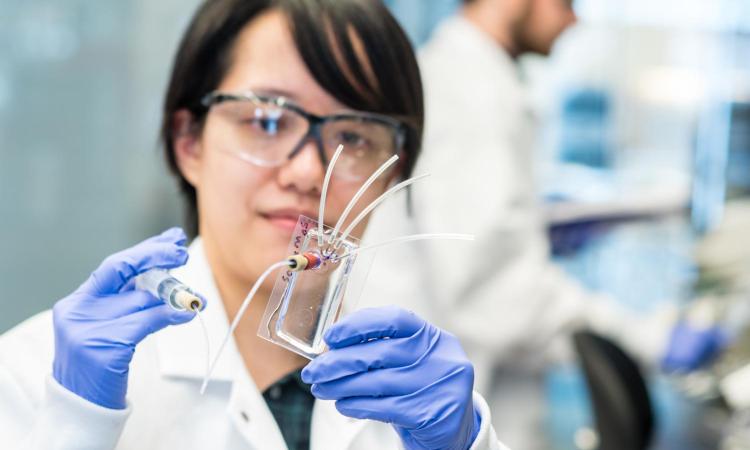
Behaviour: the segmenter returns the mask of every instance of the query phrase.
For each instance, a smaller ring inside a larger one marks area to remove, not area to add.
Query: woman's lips
[[[297,219],[292,219],[291,217],[277,216],[266,216],[267,220],[272,224],[277,227],[286,231],[293,231],[298,221]]]
[[[261,216],[270,222],[274,226],[287,232],[290,232],[294,230],[299,220],[299,215],[304,215],[310,217],[314,217],[311,213],[300,211],[288,211],[277,211],[265,213],[261,213]]]

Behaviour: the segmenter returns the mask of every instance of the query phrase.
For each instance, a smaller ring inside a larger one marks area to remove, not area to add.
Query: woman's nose
[[[279,183],[285,188],[293,188],[304,194],[319,194],[322,188],[322,184],[325,172],[317,144],[313,139],[309,139],[304,143],[302,148],[297,152],[279,169],[278,176]]]

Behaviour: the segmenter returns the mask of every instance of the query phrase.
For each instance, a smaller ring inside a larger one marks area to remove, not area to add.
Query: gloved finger
[[[328,382],[312,384],[311,391],[314,396],[321,400],[338,400],[351,397],[379,397],[408,395],[419,390],[424,386],[425,380],[420,377],[409,376],[403,368],[395,368],[355,374]]]
[[[726,335],[718,328],[695,328],[685,324],[680,324],[672,330],[668,349],[661,362],[663,369],[670,372],[689,372],[697,369],[713,360],[722,350],[726,342]]]
[[[123,292],[131,291],[135,289],[135,277],[134,277],[132,278],[131,278],[120,288],[118,292],[122,293]]]
[[[384,339],[371,341],[356,345],[351,345],[347,347],[332,349],[311,361],[302,371],[302,380],[308,384],[323,383],[358,373],[387,368],[392,368],[412,365],[423,357],[439,339],[439,333],[429,333],[427,328],[423,327],[411,336],[406,338]]]
[[[187,311],[177,311],[165,304],[156,306],[133,313],[122,317],[114,321],[113,327],[115,327],[122,338],[131,343],[137,344],[147,336],[160,330],[167,326],[180,324],[188,322],[193,319],[195,313]]]
[[[336,408],[342,415],[358,419],[368,419],[396,425],[407,428],[419,428],[423,412],[415,408],[414,402],[410,401],[411,396],[393,396],[379,398],[369,397],[351,397],[338,400],[335,403]]]
[[[349,397],[378,397],[410,395],[432,385],[441,384],[445,386],[453,386],[466,385],[468,367],[464,365],[453,365],[431,364],[426,366],[392,368],[360,373],[328,382],[312,384],[312,393],[316,398],[324,400],[336,400]]]
[[[105,320],[106,319],[113,319],[156,306],[163,303],[160,299],[147,292],[138,290],[133,290],[110,296],[101,297],[91,296],[86,296],[76,303],[74,307],[79,314],[84,314],[88,317]]]
[[[187,242],[187,237],[183,229],[179,227],[172,227],[157,235],[152,238],[150,238],[157,242],[170,242],[181,246],[185,246]]]
[[[108,295],[118,293],[127,282],[140,273],[153,268],[173,268],[184,264],[187,260],[188,256],[186,248],[177,242],[181,242],[185,233],[176,233],[169,230],[161,235],[147,240],[135,246],[107,257],[78,290],[94,295]]]
[[[465,387],[453,382],[454,378],[463,376],[464,369],[456,368],[452,372],[441,378],[431,382],[425,381],[423,387],[411,394],[380,397],[362,396],[343,398],[335,402],[335,406],[340,413],[346,416],[361,419],[369,419],[389,423],[412,430],[424,429],[429,426],[461,414],[462,406],[471,402],[472,395],[471,390],[465,391]]]
[[[375,308],[366,308],[354,312],[333,325],[323,337],[330,348],[340,348],[369,341],[374,339],[387,338],[398,338],[411,336],[428,324],[412,312],[396,306],[387,306]]]

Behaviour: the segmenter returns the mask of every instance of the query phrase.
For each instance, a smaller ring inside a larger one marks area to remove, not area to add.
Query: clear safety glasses
[[[296,155],[310,139],[316,143],[322,164],[325,168],[341,144],[344,148],[335,166],[334,175],[349,180],[363,180],[382,164],[394,155],[400,154],[404,145],[406,126],[401,122],[387,116],[357,112],[318,116],[308,112],[284,97],[264,96],[249,92],[239,93],[213,92],[203,97],[202,104],[229,124],[230,151],[243,160],[262,167],[273,167],[281,165]]]

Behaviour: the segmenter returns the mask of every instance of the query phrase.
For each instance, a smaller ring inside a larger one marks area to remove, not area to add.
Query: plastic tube
[[[340,260],[354,255],[360,252],[377,248],[388,245],[399,243],[421,240],[436,240],[440,239],[455,240],[474,241],[474,236],[466,234],[446,233],[430,233],[428,234],[421,234],[409,235],[396,238],[378,243],[357,248],[338,258]]]
[[[255,283],[248,294],[243,301],[224,338],[207,372],[199,392],[202,394],[204,393],[217,362],[230,338],[231,338],[252,299],[263,282],[274,270],[283,267],[287,267],[291,264],[288,259],[273,264],[267,268]]]
[[[339,145],[336,150],[327,168],[321,192],[318,222],[318,246],[323,247],[323,233],[324,213],[327,195],[328,186],[332,175],[333,169],[338,159],[344,148],[344,145]]]
[[[205,372],[205,376],[208,377],[210,370],[210,362],[211,364],[210,355],[210,342],[207,328],[205,322],[203,318],[200,310],[195,310],[197,318],[201,327],[204,339],[205,347],[204,347],[206,359]]]
[[[337,222],[329,239],[329,243],[332,243],[334,238],[338,233],[346,218],[359,199],[370,186],[373,183],[393,164],[399,159],[398,155],[394,155],[384,163],[369,177],[352,198]]]
[[[351,232],[371,211],[393,195],[399,191],[416,182],[431,175],[428,173],[408,179],[394,186],[385,192],[375,200],[368,205],[349,225],[341,234],[333,248],[338,248],[343,241],[348,237]]]
[[[186,285],[172,276],[165,269],[151,269],[139,275],[135,279],[135,283],[136,289],[147,291],[174,309],[180,311],[193,311],[203,309],[204,301]]]

